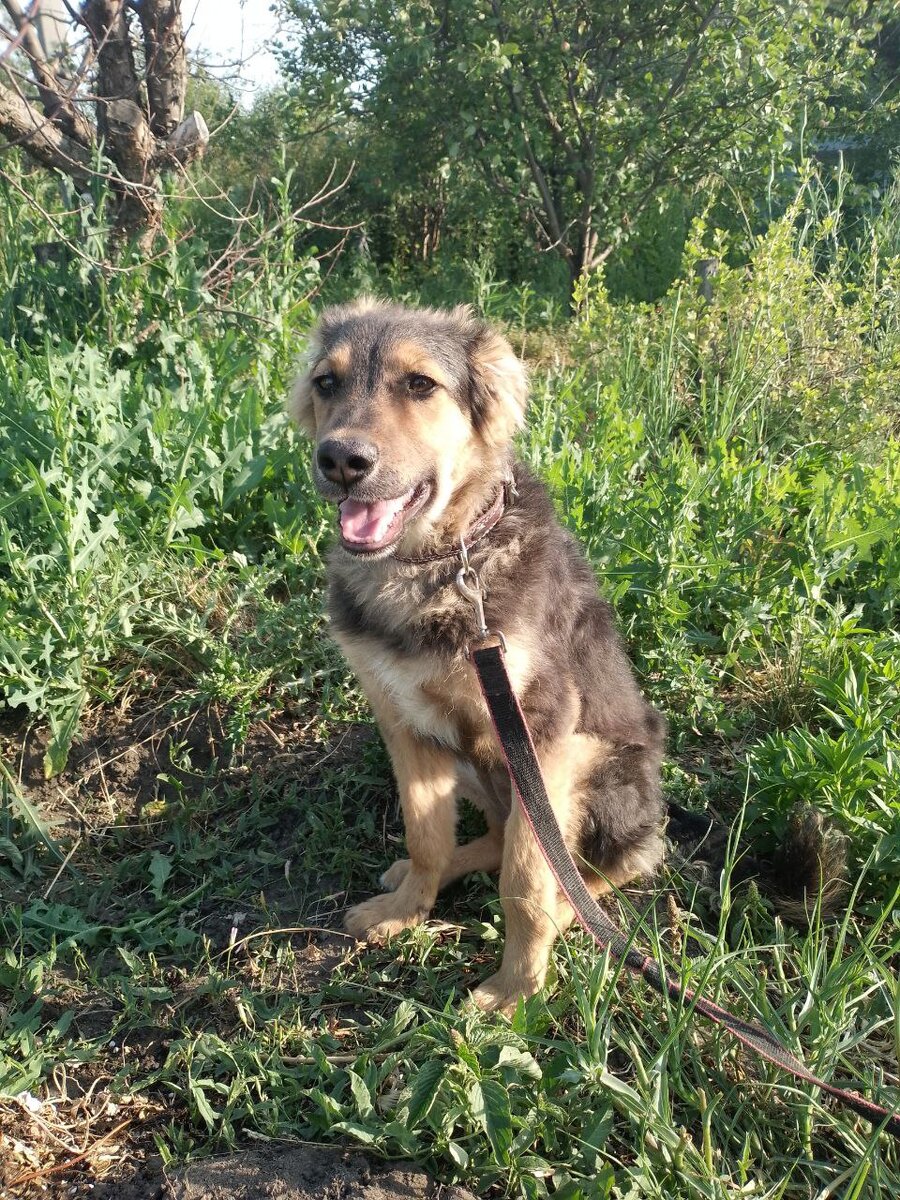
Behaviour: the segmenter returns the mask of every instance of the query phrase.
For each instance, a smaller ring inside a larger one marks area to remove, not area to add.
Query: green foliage
[[[0,993],[9,1016],[0,1032],[0,1098],[40,1092],[60,1062],[74,1079],[103,1072],[120,1103],[164,1103],[169,1124],[156,1130],[163,1159],[233,1146],[253,1137],[349,1142],[384,1156],[417,1159],[446,1181],[501,1196],[591,1198],[651,1195],[722,1200],[739,1187],[800,1198],[868,1162],[871,1179],[860,1196],[889,1195],[899,1182],[896,1148],[871,1141],[867,1130],[767,1069],[751,1078],[727,1036],[615,970],[582,934],[572,933],[556,954],[554,992],[523,1005],[510,1023],[466,1010],[458,1000],[497,953],[496,902],[484,880],[468,881],[465,896],[442,900],[443,926],[418,929],[384,950],[366,949],[318,961],[306,951],[321,896],[296,864],[288,887],[284,867],[302,851],[326,873],[343,857],[365,868],[350,890],[370,888],[383,848],[373,854],[373,803],[353,761],[320,769],[314,806],[305,799],[305,785],[276,776],[248,785],[207,778],[205,786],[83,855],[50,899],[23,898],[0,909]],[[887,906],[863,926],[849,914],[835,931],[818,924],[805,935],[776,926],[759,905],[731,893],[726,870],[716,920],[677,875],[666,881],[679,906],[675,934],[621,905],[654,955],[674,963],[685,983],[768,1023],[819,1072],[858,1073],[864,1090],[879,1084],[878,1055],[889,1052],[893,994],[888,962],[900,949]],[[284,829],[308,806],[321,821],[284,840]],[[118,1049],[137,1044],[153,1048],[146,1060]],[[87,1007],[102,1020],[82,1027]]]
[[[572,283],[601,263],[673,188],[685,196],[710,173],[760,191],[770,170],[805,153],[795,131],[828,127],[838,96],[844,136],[888,114],[896,83],[888,75],[874,105],[876,58],[870,42],[889,8],[853,2],[836,7],[826,1],[668,5],[663,13],[636,2],[592,9],[576,0],[554,3],[486,3],[398,4],[378,0],[284,0],[280,7],[290,20],[283,58],[285,74],[324,111],[335,113],[360,140],[361,171],[392,197],[371,198],[370,213],[391,204],[422,255],[431,253],[441,228],[456,229],[466,197],[496,246],[526,219],[542,247],[562,258]]]
[[[272,235],[251,270],[230,261],[228,290],[214,290],[202,241],[135,269],[105,276],[81,260],[44,269],[29,265],[30,230],[10,194],[0,194],[11,220],[0,239],[4,289],[0,346],[0,679],[10,723],[26,710],[52,727],[46,767],[58,772],[85,713],[95,729],[142,694],[177,721],[210,709],[225,727],[212,749],[174,737],[146,802],[63,839],[23,788],[12,760],[0,773],[0,1100],[46,1095],[62,1069],[87,1088],[100,1077],[117,1103],[165,1107],[154,1136],[165,1161],[261,1138],[350,1141],[383,1156],[416,1158],[438,1176],[499,1197],[722,1199],[740,1193],[799,1200],[845,1188],[865,1200],[900,1190],[898,1149],[806,1088],[747,1062],[728,1037],[614,968],[575,930],[555,947],[552,987],[506,1022],[465,1010],[460,998],[492,968],[502,933],[495,886],[475,877],[440,899],[438,919],[385,948],[354,949],[318,931],[371,889],[400,842],[386,755],[377,740],[346,739],[366,712],[321,624],[323,557],[331,518],[307,478],[308,449],[287,426],[282,402],[308,320],[315,269],[288,236]],[[476,300],[530,360],[534,404],[519,449],[547,481],[617,610],[646,690],[670,719],[669,795],[747,824],[755,847],[777,842],[797,799],[816,805],[848,835],[852,887],[839,920],[788,929],[755,890],[730,888],[730,862],[711,888],[674,857],[663,879],[668,908],[645,891],[618,898],[624,918],[640,922],[638,940],[689,985],[770,1026],[815,1070],[896,1103],[898,846],[900,483],[896,380],[900,359],[896,219],[889,203],[858,238],[847,236],[835,198],[809,179],[790,208],[740,256],[710,214],[693,220],[676,280],[658,304],[615,303],[601,275],[583,281],[570,325],[541,286],[511,288],[488,261],[455,262],[453,273],[423,283],[357,258],[329,286],[337,296],[368,280],[405,299]],[[719,259],[709,301],[697,296],[696,263]],[[285,212],[292,182],[285,174],[272,193]]]
[[[755,808],[762,825],[776,837],[784,831],[790,808],[798,802],[811,803],[846,831],[851,852],[851,878],[866,868],[866,884],[887,894],[900,883],[900,773],[896,770],[900,755],[900,637],[896,633],[878,638],[858,628],[855,620],[845,620],[837,647],[829,646],[830,671],[827,677],[810,671],[809,723],[770,735],[751,750],[749,757]]]
[[[62,769],[83,706],[91,694],[105,695],[135,664],[177,670],[184,645],[196,664],[201,690],[256,695],[275,667],[263,645],[272,635],[264,562],[272,555],[314,558],[322,524],[309,501],[303,457],[287,428],[283,400],[298,345],[295,331],[308,322],[309,306],[292,300],[310,279],[310,263],[285,259],[273,242],[265,250],[271,259],[232,296],[236,309],[216,310],[192,255],[182,252],[95,284],[94,312],[80,290],[85,278],[78,264],[58,268],[56,288],[32,294],[33,308],[13,286],[0,353],[0,549],[0,679],[6,704],[47,715],[54,733],[46,759],[48,775]],[[252,610],[258,635],[240,651],[230,644],[234,628]],[[315,602],[301,591],[294,603],[304,622],[314,622]],[[74,284],[71,307],[56,321],[52,302],[67,294]],[[253,663],[251,686],[241,667]]]

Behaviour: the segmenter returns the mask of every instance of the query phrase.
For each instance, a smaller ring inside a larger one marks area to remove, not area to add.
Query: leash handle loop
[[[745,1020],[681,985],[652,958],[638,951],[591,895],[565,843],[548,796],[531,736],[505,667],[502,645],[481,646],[473,651],[471,656],[516,795],[545,860],[578,918],[600,947],[607,948],[612,956],[643,977],[657,991],[692,1006],[703,1015],[727,1029],[739,1041],[765,1059],[818,1089],[900,1140],[900,1116],[851,1090],[833,1085],[818,1078],[763,1025]]]

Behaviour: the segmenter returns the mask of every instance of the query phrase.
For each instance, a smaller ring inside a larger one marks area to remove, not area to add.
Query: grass
[[[57,276],[22,276],[15,245],[7,244],[0,374],[0,683],[10,710],[0,731],[0,1104],[9,1138],[4,1185],[72,1184],[191,1157],[260,1139],[355,1142],[382,1156],[412,1158],[482,1194],[534,1197],[875,1197],[900,1191],[899,1151],[862,1122],[743,1053],[727,1036],[615,968],[577,931],[556,946],[550,987],[507,1022],[466,1009],[465,992],[491,971],[503,941],[494,884],[475,876],[441,898],[433,920],[386,950],[358,950],[334,932],[341,909],[366,895],[403,844],[388,764],[359,693],[326,636],[320,612],[328,519],[309,487],[303,443],[288,429],[280,407],[310,308],[301,301],[311,268],[280,245],[227,299],[205,297],[187,253],[109,286],[87,276],[60,307]],[[671,721],[667,792],[680,803],[737,821],[756,848],[776,843],[798,799],[821,808],[848,837],[852,884],[845,911],[802,930],[783,924],[769,900],[729,882],[738,842],[721,876],[673,856],[656,889],[629,889],[617,902],[640,942],[692,987],[770,1025],[814,1071],[898,1104],[900,807],[898,760],[900,473],[896,402],[898,261],[858,250],[827,258],[804,199],[758,243],[749,270],[723,267],[709,306],[685,283],[657,306],[616,306],[596,283],[570,325],[545,324],[539,301],[472,270],[473,290],[534,360],[532,418],[520,450],[547,481],[616,607],[645,689]],[[692,252],[716,244],[717,233],[696,227]]]

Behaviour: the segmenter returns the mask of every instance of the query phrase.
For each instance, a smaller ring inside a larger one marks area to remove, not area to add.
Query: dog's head
[[[321,494],[339,505],[341,545],[352,554],[382,559],[399,547],[419,546],[481,500],[506,471],[513,434],[523,421],[527,389],[525,370],[507,342],[463,306],[449,311],[420,309],[365,300],[325,310],[311,338],[310,368],[296,383],[292,397],[292,415],[314,440],[313,477]]]

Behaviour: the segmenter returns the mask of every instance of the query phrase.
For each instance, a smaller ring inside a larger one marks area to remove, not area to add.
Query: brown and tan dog
[[[473,993],[482,1008],[507,1010],[543,985],[553,940],[573,919],[512,795],[496,738],[465,649],[475,630],[473,609],[455,587],[462,538],[487,592],[487,624],[506,634],[508,667],[535,742],[551,801],[566,839],[594,896],[655,869],[663,854],[660,778],[665,722],[641,697],[606,603],[598,597],[593,574],[572,536],[561,527],[545,489],[513,458],[512,439],[525,418],[526,373],[507,342],[463,307],[444,312],[366,301],[325,311],[313,336],[310,369],[294,387],[293,415],[314,440],[313,474],[318,490],[339,508],[340,539],[329,561],[331,628],[370,700],[393,763],[404,816],[409,858],[395,862],[381,879],[388,891],[349,910],[345,927],[360,938],[382,941],[427,919],[439,889],[470,871],[500,871],[500,894],[506,919],[506,943],[500,970]],[[457,798],[466,797],[484,811],[489,832],[466,845],[455,844]]]

